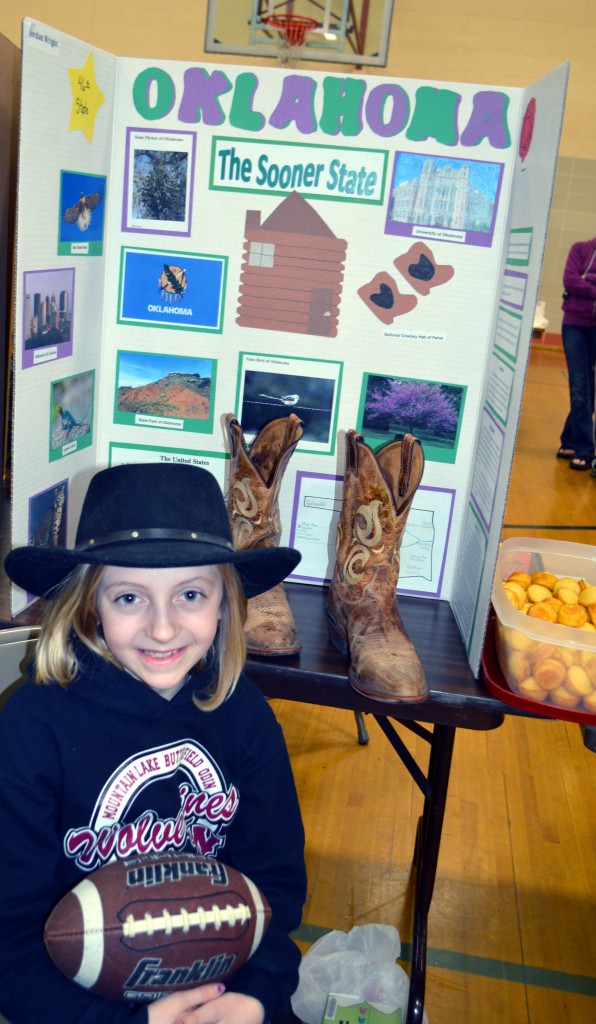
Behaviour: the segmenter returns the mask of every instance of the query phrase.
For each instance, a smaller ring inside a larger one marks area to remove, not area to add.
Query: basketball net
[[[268,26],[278,31],[278,54],[277,65],[283,67],[293,67],[297,61],[301,58],[307,33],[318,27],[318,22],[311,18],[292,15],[269,15],[264,20]]]

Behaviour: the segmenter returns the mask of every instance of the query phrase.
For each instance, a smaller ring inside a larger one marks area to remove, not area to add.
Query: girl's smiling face
[[[194,666],[207,652],[217,633],[223,590],[222,576],[217,566],[148,569],[108,566],[102,575],[97,594],[97,610],[106,644],[112,653],[128,671],[154,689],[166,691],[180,683]]]

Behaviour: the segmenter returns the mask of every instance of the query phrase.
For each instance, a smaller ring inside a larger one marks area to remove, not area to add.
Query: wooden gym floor
[[[430,1024],[478,1024],[501,1021],[513,1024],[592,1024],[596,1017],[596,755],[585,748],[579,726],[556,721],[507,718],[500,729],[482,734],[458,730],[435,893],[430,915],[426,1008]],[[303,924],[297,936],[303,951],[324,932],[372,922],[394,924],[400,933],[406,970],[411,934],[411,858],[422,797],[374,721],[369,722],[370,745],[358,746],[352,713],[274,700],[290,751],[306,827],[309,886]],[[525,391],[503,536],[536,536],[596,544],[596,478],[569,470],[567,463],[554,458],[569,396],[562,352],[533,349]],[[426,744],[407,733],[404,738],[415,755],[426,759]],[[0,618],[9,619],[7,593],[0,588]],[[1,538],[6,549],[8,529]]]
[[[430,1024],[483,1024],[488,1021],[524,1024],[592,1024],[596,1019],[596,754],[585,748],[579,726],[556,721],[507,718],[502,728],[488,733],[457,732],[436,888],[429,920],[429,952],[425,1007]],[[300,943],[303,950],[325,931],[376,922],[396,925],[402,938],[405,970],[411,935],[410,873],[412,849],[423,798],[374,721],[369,722],[370,745],[358,746],[353,716],[348,712],[279,701],[273,704],[284,729],[294,769],[306,827],[309,886]],[[570,471],[566,462],[554,458],[568,401],[566,370],[561,352],[533,350],[527,379],[503,536],[536,536],[596,544],[596,480],[588,473]],[[426,744],[407,733],[405,738],[412,751],[426,759]]]

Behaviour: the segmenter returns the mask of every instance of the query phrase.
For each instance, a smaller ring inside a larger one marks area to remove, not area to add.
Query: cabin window
[[[253,266],[270,267],[274,267],[274,253],[275,247],[273,243],[255,242],[251,242],[249,252],[249,265]]]

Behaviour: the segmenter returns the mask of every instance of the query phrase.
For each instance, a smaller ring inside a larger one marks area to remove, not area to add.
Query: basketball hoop
[[[294,59],[298,59],[302,51],[307,33],[318,27],[318,22],[312,18],[293,15],[269,15],[262,20],[270,27],[278,31],[280,39],[278,55],[278,64],[282,66],[291,66]]]

